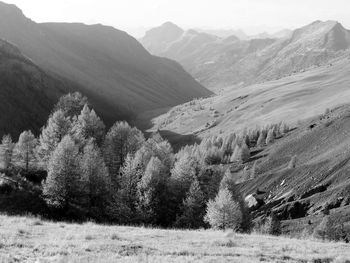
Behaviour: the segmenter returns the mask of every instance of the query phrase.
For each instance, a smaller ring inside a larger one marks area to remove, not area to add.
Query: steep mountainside
[[[44,69],[66,77],[83,87],[83,92],[87,95],[98,112],[108,124],[117,119],[121,118],[130,120],[134,114],[147,110],[165,107],[182,103],[196,97],[202,97],[212,94],[197,82],[176,62],[150,55],[135,39],[123,32],[108,26],[61,23],[52,23],[38,24],[25,17],[16,6],[0,3],[0,36],[18,46],[23,53]]]
[[[221,38],[208,37],[201,41],[196,40],[191,43],[181,41],[185,33],[176,41],[172,40],[167,46],[166,50],[151,51],[156,54],[174,59],[181,63],[190,73],[204,85],[213,90],[217,91],[221,88],[240,83],[246,85],[280,78],[297,72],[328,63],[332,59],[341,55],[350,47],[350,31],[346,30],[342,25],[334,21],[318,21],[292,32],[284,31],[277,34],[284,37],[280,38],[268,35],[255,37],[258,39],[240,40],[235,37]],[[176,49],[181,50],[181,42],[187,46],[196,46],[195,51],[178,53],[170,52],[175,42],[177,44]],[[150,42],[150,38],[148,38],[145,46],[147,48]],[[141,39],[141,43],[144,43],[144,39]],[[158,34],[157,42],[160,39]]]
[[[252,163],[257,160],[256,168],[257,174],[255,178],[241,183],[241,188],[244,193],[262,201],[262,206],[254,209],[254,216],[258,217],[271,209],[283,222],[285,232],[291,232],[312,231],[322,219],[326,210],[329,209],[331,214],[339,214],[349,228],[350,224],[350,180],[349,176],[350,166],[350,141],[349,137],[350,121],[349,117],[350,107],[346,105],[332,110],[320,117],[313,118],[302,124],[282,138],[277,139],[276,143],[255,151],[251,162],[247,163],[247,167],[251,167]],[[293,156],[296,156],[296,168],[289,168],[288,164]]]
[[[74,87],[69,82],[47,74],[30,60],[22,55],[18,48],[0,39],[0,109],[1,113],[0,118],[0,136],[9,133],[16,138],[20,132],[26,129],[30,129],[37,133],[41,127],[45,122],[53,106],[57,101],[60,96]]]

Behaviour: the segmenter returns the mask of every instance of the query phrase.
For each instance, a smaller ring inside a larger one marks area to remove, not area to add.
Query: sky
[[[16,4],[24,13],[28,17],[37,22],[82,22],[88,24],[94,24],[99,23],[112,26],[128,32],[133,35],[142,34],[144,30],[161,24],[165,22],[170,21],[186,29],[191,28],[222,29],[241,29],[248,34],[256,34],[265,31],[272,33],[285,28],[294,29],[305,25],[317,20],[337,20],[346,27],[350,29],[350,0],[345,0],[3,0],[4,2]]]

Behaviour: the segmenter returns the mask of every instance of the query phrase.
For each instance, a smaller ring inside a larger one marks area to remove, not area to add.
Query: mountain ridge
[[[108,125],[119,119],[133,120],[138,113],[147,110],[172,106],[195,98],[208,96],[212,94],[197,82],[177,63],[164,58],[153,56],[135,39],[124,32],[109,26],[104,26],[100,24],[92,25],[87,25],[80,23],[36,23],[25,16],[17,6],[0,3],[0,37],[16,45],[22,53],[48,72],[67,78],[81,88],[82,92],[88,96],[97,112],[101,115]]]
[[[350,47],[350,31],[344,28],[339,22],[333,21],[314,21],[313,23],[297,29],[290,33],[285,32],[286,36],[279,38],[263,38],[259,37],[255,39],[241,40],[233,38],[234,41],[227,41],[227,38],[222,38],[212,39],[212,41],[203,41],[202,45],[197,45],[196,52],[189,52],[180,56],[170,52],[171,47],[166,50],[158,50],[155,54],[166,57],[170,57],[180,63],[197,79],[205,86],[214,91],[218,91],[223,88],[236,84],[242,83],[246,86],[252,84],[276,79],[323,64],[336,57]],[[141,41],[147,49],[147,43],[146,45],[141,38]],[[173,45],[174,41],[167,44]],[[177,46],[178,49],[182,48]]]

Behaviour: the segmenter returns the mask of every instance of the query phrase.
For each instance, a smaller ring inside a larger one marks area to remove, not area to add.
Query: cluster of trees
[[[247,160],[244,151],[249,150],[245,141],[240,144],[238,138],[234,139],[235,135],[228,138],[212,138],[203,141],[200,145],[186,146],[175,154],[170,143],[162,138],[159,133],[155,133],[147,139],[141,131],[125,122],[117,122],[107,131],[103,122],[89,104],[86,98],[79,93],[73,93],[64,96],[60,99],[38,137],[35,137],[31,131],[25,131],[21,134],[17,143],[13,143],[9,135],[3,137],[1,151],[4,170],[19,167],[25,170],[46,170],[47,176],[41,185],[41,195],[48,207],[59,215],[68,218],[86,218],[124,224],[146,224],[166,227],[173,226],[184,228],[196,228],[210,226],[217,228],[233,228],[244,232],[250,228],[249,213],[231,172],[222,165],[215,165],[223,162],[224,156],[235,153],[231,148],[239,148],[242,159]]]
[[[237,170],[235,171],[242,170],[246,173],[246,179],[251,179],[255,177],[257,172],[256,169],[256,162],[251,165],[249,169],[247,164],[251,159],[251,153],[254,149],[258,149],[265,146],[273,144],[275,139],[283,136],[290,130],[288,126],[282,122],[278,124],[270,125],[260,129],[255,129],[248,131],[244,131],[240,134],[232,133],[228,135],[214,136],[209,136],[202,140],[199,145],[188,145],[179,151],[178,156],[186,154],[196,157],[202,165],[208,165],[229,164]],[[296,160],[295,159],[292,164],[294,169]]]

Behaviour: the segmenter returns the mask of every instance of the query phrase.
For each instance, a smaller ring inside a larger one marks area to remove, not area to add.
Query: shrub
[[[315,229],[313,235],[316,238],[318,238],[323,240],[328,239],[326,240],[342,241],[346,241],[348,237],[346,236],[348,235],[346,230],[344,226],[344,223],[340,215],[333,214],[331,215],[325,216],[321,222]]]
[[[280,235],[281,233],[281,225],[280,221],[274,213],[272,213],[272,214],[263,220],[257,223],[256,228],[255,226],[255,231],[262,234],[276,235]]]
[[[267,227],[267,233],[271,235],[280,235],[281,233],[281,223],[280,221],[275,214],[272,214],[272,215],[268,217],[265,223]]]

